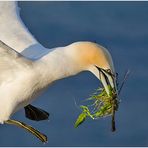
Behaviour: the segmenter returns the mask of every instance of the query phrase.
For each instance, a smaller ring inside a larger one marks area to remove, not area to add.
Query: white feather
[[[22,56],[23,55],[32,59],[36,59],[41,57],[49,52],[50,50],[43,47],[30,33],[22,21],[19,14],[20,10],[17,5],[17,2],[13,1],[0,1],[0,40],[2,41],[12,48],[19,52],[22,52]]]

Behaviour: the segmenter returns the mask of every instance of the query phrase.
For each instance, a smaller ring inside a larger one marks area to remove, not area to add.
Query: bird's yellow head
[[[108,84],[109,85],[115,90],[116,94],[117,92],[116,81],[116,77],[114,68],[111,56],[107,49],[95,43],[89,42],[77,42],[70,45],[69,45],[71,56],[76,63],[77,67],[81,69],[82,70],[88,70],[94,74],[102,83],[105,89],[109,96]]]

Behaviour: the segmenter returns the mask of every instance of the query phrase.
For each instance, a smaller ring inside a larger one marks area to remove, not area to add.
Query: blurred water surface
[[[117,130],[114,134],[110,130],[111,124],[110,118],[106,118],[95,121],[90,120],[86,121],[83,125],[76,129],[72,126],[80,112],[75,105],[74,100],[76,100],[78,104],[84,99],[88,97],[100,84],[98,80],[91,73],[87,72],[80,73],[79,75],[58,81],[48,88],[33,104],[42,108],[50,112],[50,121],[36,122],[30,121],[24,117],[24,111],[22,110],[16,113],[13,118],[24,121],[40,130],[48,136],[48,143],[44,145],[37,140],[34,136],[14,126],[6,125],[0,125],[0,146],[148,146],[148,74],[148,2],[19,2],[19,6],[21,9],[21,16],[24,22],[32,34],[46,47],[50,48],[60,46],[64,46],[76,41],[94,41],[108,48],[113,58],[116,70],[119,74],[121,80],[126,69],[131,69],[131,74],[126,83],[120,97],[122,101],[119,110],[116,115],[116,120]]]

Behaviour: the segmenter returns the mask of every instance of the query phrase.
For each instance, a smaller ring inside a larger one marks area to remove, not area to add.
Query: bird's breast
[[[26,70],[19,70],[21,71],[17,71],[17,74],[9,75],[8,82],[7,79],[1,84],[0,82],[0,118],[0,122],[4,121],[10,118],[11,115],[20,109],[27,105],[35,99],[43,90],[44,89],[39,89],[38,83],[38,76],[32,73],[32,70],[24,71]],[[14,78],[9,78],[12,77]]]

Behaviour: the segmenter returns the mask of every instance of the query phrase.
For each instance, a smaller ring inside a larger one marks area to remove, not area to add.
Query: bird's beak
[[[97,68],[99,71],[99,78],[103,85],[105,89],[107,94],[108,94],[109,97],[110,95],[110,91],[109,86],[110,86],[116,95],[117,97],[118,93],[116,81],[116,77],[115,74],[112,73],[111,70],[107,69],[109,70],[105,70],[101,68],[97,67]]]

